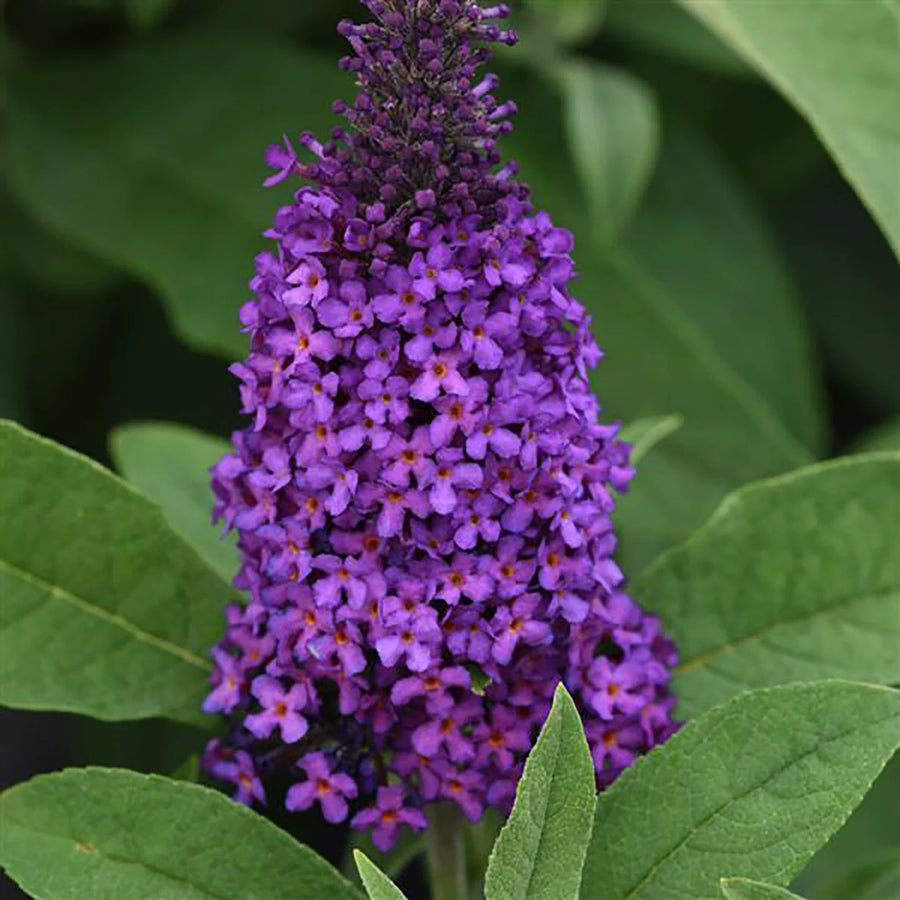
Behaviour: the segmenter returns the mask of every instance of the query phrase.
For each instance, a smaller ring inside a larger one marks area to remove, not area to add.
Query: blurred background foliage
[[[900,289],[894,249],[900,244],[900,134],[895,7],[875,2],[832,4],[838,14],[808,26],[815,7],[798,1],[522,0],[513,6],[522,42],[496,59],[505,95],[518,101],[517,130],[506,142],[539,202],[576,233],[580,298],[589,306],[607,358],[596,374],[595,388],[610,418],[677,416],[675,428],[641,460],[641,475],[619,513],[624,566],[632,573],[698,526],[730,488],[822,458],[869,447],[900,447]],[[221,572],[233,565],[232,547],[212,541],[196,511],[207,505],[202,473],[238,421],[237,393],[225,365],[245,353],[237,317],[264,227],[290,188],[263,191],[262,150],[285,132],[328,132],[331,99],[352,94],[352,82],[334,66],[343,51],[334,23],[359,11],[351,0],[5,0],[0,33],[0,413],[114,467],[171,510]],[[69,716],[2,712],[2,785],[69,764],[106,763],[171,773],[201,744],[199,732],[165,723],[102,724]],[[818,856],[797,889],[825,900],[849,897],[900,853],[900,765],[895,761],[845,829]],[[289,824],[303,840],[339,860],[345,835],[309,816]],[[154,420],[188,425],[205,433],[131,424]],[[404,882],[415,896],[415,866]]]

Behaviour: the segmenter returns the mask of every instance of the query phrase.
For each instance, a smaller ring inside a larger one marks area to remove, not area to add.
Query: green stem
[[[426,834],[427,855],[432,893],[432,900],[466,900],[467,890],[467,878],[463,832],[463,819],[457,805],[449,803],[441,803],[431,807],[428,817],[429,825]]]

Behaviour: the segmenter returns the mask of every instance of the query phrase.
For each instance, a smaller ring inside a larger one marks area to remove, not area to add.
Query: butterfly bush
[[[301,134],[304,162],[288,141],[267,150],[271,185],[300,175],[305,182],[266,233],[276,248],[259,256],[241,322],[250,336],[250,357],[233,367],[250,425],[233,436],[234,451],[213,468],[216,516],[238,532],[242,563],[234,584],[248,593],[247,604],[227,610],[227,633],[214,651],[213,688],[203,708],[227,716],[228,734],[209,743],[203,761],[211,775],[235,785],[237,800],[262,803],[272,775],[288,776],[285,807],[298,812],[318,805],[324,818],[370,831],[378,847],[390,848],[402,826],[423,830],[427,802],[451,800],[474,822],[488,806],[509,809],[525,759],[562,680],[582,713],[600,788],[675,729],[669,681],[677,653],[656,618],[641,611],[624,591],[611,513],[634,473],[617,424],[601,424],[587,374],[601,358],[584,307],[571,296],[573,237],[530,205],[528,188],[496,151],[516,104],[495,100],[496,76],[477,76],[491,42],[514,43],[515,35],[495,22],[508,14],[505,6],[481,7],[470,0],[363,0],[375,22],[338,26],[354,52],[340,64],[355,75],[360,91],[352,104],[334,104],[349,124],[325,143]]]

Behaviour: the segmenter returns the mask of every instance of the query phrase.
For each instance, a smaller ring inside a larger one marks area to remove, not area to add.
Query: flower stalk
[[[468,891],[464,833],[465,821],[458,808],[452,803],[440,803],[432,806],[428,813],[428,828],[426,835],[427,861],[433,900],[467,900]]]

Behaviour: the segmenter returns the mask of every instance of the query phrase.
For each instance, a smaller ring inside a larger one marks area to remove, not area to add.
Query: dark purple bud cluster
[[[584,309],[570,294],[573,237],[532,206],[511,165],[501,168],[495,144],[514,106],[494,100],[495,76],[476,77],[490,41],[513,42],[514,35],[489,21],[506,15],[505,7],[481,8],[471,0],[363,0],[376,22],[339,27],[356,53],[341,64],[356,74],[361,90],[352,106],[339,105],[350,125],[327,144],[302,136],[315,161],[302,164],[288,143],[267,151],[276,182],[296,173],[308,179],[268,232],[278,249],[260,255],[242,321],[251,338],[250,358],[234,366],[250,426],[234,436],[235,452],[213,467],[216,515],[238,531],[243,563],[235,583],[250,594],[246,607],[229,609],[227,634],[214,651],[214,687],[204,707],[229,717],[229,735],[208,745],[204,763],[212,774],[236,785],[239,800],[263,802],[266,774],[289,772],[286,808],[301,811],[318,802],[326,819],[370,830],[379,847],[391,846],[400,827],[425,828],[424,803],[448,798],[476,821],[488,805],[509,808],[528,751],[562,679],[581,709],[601,788],[674,729],[669,681],[677,653],[655,618],[642,612],[623,591],[623,575],[614,561],[613,493],[625,490],[634,472],[616,426],[600,424],[587,373],[601,358]]]

